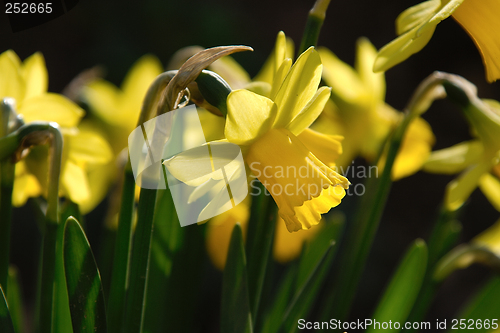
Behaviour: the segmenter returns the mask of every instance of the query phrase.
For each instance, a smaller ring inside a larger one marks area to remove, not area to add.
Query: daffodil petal
[[[83,95],[88,104],[91,106],[91,111],[108,124],[118,126],[125,126],[130,123],[131,120],[123,114],[119,108],[119,101],[122,95],[121,91],[115,85],[103,80],[96,80],[86,86],[83,91]],[[137,123],[137,119],[135,119],[133,123]]]
[[[342,153],[342,143],[343,137],[336,135],[329,135],[318,132],[310,129],[305,129],[298,137],[303,144],[322,162],[329,167],[334,167],[337,160],[341,155]]]
[[[101,164],[109,163],[113,157],[113,153],[107,141],[97,133],[82,129],[76,135],[67,137],[69,149],[69,158],[78,161],[83,161],[88,163]]]
[[[409,8],[404,11],[397,17],[396,22],[396,31],[397,35],[401,35],[407,32],[420,25],[429,19],[437,11],[440,6],[441,0],[431,0],[429,1],[425,1]]]
[[[208,225],[206,244],[208,254],[212,262],[219,270],[223,270],[226,261],[228,249],[232,231],[236,223],[241,223],[243,234],[245,237],[248,223],[249,208],[247,202],[243,202],[226,212],[212,218]]]
[[[16,164],[15,175],[15,179],[12,196],[12,204],[16,207],[23,206],[26,202],[28,198],[33,197],[37,197],[42,195],[42,189],[36,177],[28,172],[24,161],[21,161]]]
[[[0,99],[8,97],[12,98],[16,100],[18,104],[23,100],[25,93],[25,84],[22,78],[21,71],[21,64],[20,60],[15,52],[11,50],[8,50],[0,54]]]
[[[168,171],[178,180],[190,186],[199,186],[211,179],[219,180],[224,179],[224,175],[221,170],[223,167],[227,177],[232,177],[239,167],[238,163],[235,163],[235,159],[240,152],[239,147],[233,144],[225,142],[212,142],[205,145],[187,150],[163,162]]]
[[[327,85],[332,86],[332,97],[336,102],[341,101],[345,103],[354,104],[356,103],[366,95],[365,89],[358,75],[354,70],[354,69],[342,61],[328,49],[320,47],[318,51],[321,57],[321,60],[324,66],[323,71],[323,77]]]
[[[229,94],[227,101],[228,108],[228,112],[226,120],[225,134],[227,141],[240,145],[245,145],[250,143],[270,129],[276,115],[277,109],[275,103],[270,99],[246,90],[235,90]]]
[[[271,54],[264,64],[261,70],[254,79],[254,81],[262,81],[271,84],[274,82],[275,74],[280,67],[284,59],[293,57],[293,42],[285,36],[284,32],[280,31],[278,34],[275,44],[275,46]]]
[[[310,126],[319,116],[323,110],[330,96],[331,91],[331,87],[320,87],[314,96],[304,108],[290,123],[286,128],[291,131],[294,135],[298,135]]]
[[[285,128],[307,104],[315,94],[321,79],[322,67],[321,60],[317,51],[312,47],[301,54],[288,73],[274,100],[278,108],[275,124],[272,127],[279,128]]]
[[[85,201],[89,199],[91,193],[88,181],[87,176],[84,170],[78,165],[69,160],[68,159],[64,165],[61,180],[62,184],[61,184],[70,199],[74,202],[78,204]]]
[[[276,93],[277,94],[282,84],[292,65],[292,60],[289,58],[285,58],[287,59],[284,59],[280,67],[276,72],[273,80],[271,88],[270,97],[273,101],[276,97]]]
[[[424,30],[420,30],[420,26],[416,27],[404,34],[400,36],[385,46],[380,50],[374,63],[374,67],[373,68],[374,72],[378,72],[385,71],[409,58],[412,55],[423,49],[430,40],[439,21],[432,24],[427,23]],[[420,36],[416,34],[420,32]]]
[[[273,256],[276,261],[282,264],[290,262],[299,256],[306,241],[310,240],[320,232],[321,232],[323,225],[321,224],[305,232],[297,232],[291,233],[288,231],[284,222],[281,218],[277,218],[276,225],[273,248]]]
[[[486,70],[487,81],[492,82],[500,78],[500,21],[498,18],[500,11],[500,1],[492,0],[470,1],[470,0],[462,3],[453,13],[453,18],[458,21],[471,37],[480,51]]]
[[[454,180],[448,184],[446,191],[445,200],[446,205],[449,210],[453,211],[461,207],[465,201],[471,194],[478,185],[480,178],[487,172],[488,172],[491,167],[492,166],[484,162],[474,165],[459,176],[459,178]]]
[[[34,121],[50,121],[58,123],[61,127],[75,127],[83,116],[84,112],[82,109],[68,99],[60,95],[49,93],[47,94],[40,95],[24,100],[23,102],[19,107],[19,113],[23,116],[26,123]]]
[[[500,211],[500,180],[494,176],[486,172],[481,178],[479,182],[479,186],[481,190],[495,208],[496,210]]]
[[[372,103],[376,103],[385,100],[385,79],[383,73],[373,73],[373,65],[377,55],[377,51],[367,38],[360,38],[357,42],[357,47],[355,67],[361,81],[363,82],[365,89],[369,90],[369,94],[372,99]]]
[[[24,79],[26,83],[26,88],[25,99],[39,95],[43,94],[47,91],[48,83],[48,75],[43,56],[39,51],[28,58],[24,61],[23,66],[22,74]]]
[[[119,109],[126,110],[130,110],[138,117],[144,97],[150,85],[158,75],[162,73],[162,66],[159,60],[155,56],[149,55],[145,55],[135,62],[134,64],[127,74],[122,84],[123,97],[121,100],[122,107]],[[137,119],[132,119],[136,122],[137,122]],[[125,117],[127,115],[121,115]]]
[[[491,251],[500,257],[500,220],[494,224],[473,239],[472,242],[478,244],[485,246]]]
[[[394,163],[392,171],[392,178],[395,180],[411,175],[420,170],[428,158],[431,152],[432,146],[435,142],[435,138],[433,134],[430,126],[426,121],[421,118],[416,118],[409,126],[405,134],[399,151]]]
[[[101,164],[95,165],[87,165],[85,170],[88,181],[89,189],[90,194],[87,199],[79,202],[79,209],[82,214],[86,214],[94,209],[107,195],[109,188],[116,176],[116,167],[114,161],[105,165]]]
[[[453,174],[458,173],[477,161],[480,157],[483,151],[483,144],[479,141],[475,140],[473,141],[463,142],[448,148],[432,152],[430,156],[423,166],[423,170],[428,172],[446,174]]]

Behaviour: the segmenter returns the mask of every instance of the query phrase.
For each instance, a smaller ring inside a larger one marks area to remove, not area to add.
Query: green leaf
[[[272,306],[270,311],[267,315],[264,322],[262,332],[265,333],[271,333],[278,332],[282,322],[281,321],[283,317],[293,293],[294,284],[295,280],[298,270],[298,265],[292,265],[288,270],[288,271],[282,279],[279,284],[279,288]]]
[[[71,217],[67,219],[64,231],[64,260],[66,279],[70,305],[72,324],[74,332],[107,332],[104,298],[100,275],[93,255],[90,246],[83,230],[76,219]]]
[[[21,290],[19,282],[17,269],[12,266],[9,269],[9,277],[8,281],[9,289],[7,293],[7,299],[12,320],[14,327],[16,332],[24,332],[23,310],[22,305],[22,299]]]
[[[500,277],[496,276],[489,281],[477,294],[460,314],[456,317],[459,321],[457,326],[458,330],[454,329],[447,332],[466,331],[470,333],[469,324],[473,323],[473,331],[478,333],[485,332],[498,332],[492,327],[495,327],[492,322],[493,319],[497,319],[496,324],[497,329],[500,324],[498,318],[500,318]],[[468,329],[460,329],[460,319],[463,319]],[[486,320],[488,320],[489,328],[484,328],[487,327]],[[475,325],[481,323],[481,327],[477,326]]]
[[[295,332],[298,328],[297,322],[301,318],[305,317],[326,275],[328,268],[330,265],[335,253],[332,249],[335,243],[332,239],[321,256],[318,263],[312,270],[304,282],[297,291],[286,311],[282,321],[283,322],[282,331],[285,332]]]
[[[129,160],[124,175],[123,186],[120,209],[118,230],[117,232],[114,251],[113,264],[109,294],[108,309],[107,308],[108,320],[108,325],[111,331],[120,331],[123,318],[126,294],[127,277],[129,273],[130,257],[132,238],[132,228],[133,212],[135,201],[134,193],[136,184]]]
[[[249,300],[249,294],[245,253],[241,226],[237,222],[233,230],[229,247],[228,254],[223,276],[223,281],[221,307],[221,333],[253,332]]]
[[[144,317],[146,293],[146,284],[148,277],[148,272],[151,244],[155,207],[157,194],[157,190],[142,188],[141,190],[137,215],[137,224],[134,235],[131,255],[130,259],[129,280],[129,288],[127,292],[123,324],[121,332],[127,332],[134,333],[142,332]]]
[[[158,200],[156,208],[150,261],[147,286],[147,299],[144,322],[144,332],[163,333],[166,326],[170,332],[196,332],[201,330],[202,321],[197,311],[186,311],[186,307],[197,308],[203,298],[203,281],[206,277],[204,270],[205,248],[205,241],[203,232],[206,225],[192,225],[181,228],[170,191],[166,190],[158,190]]]
[[[250,304],[254,320],[253,325],[255,326],[257,317],[259,316],[259,309],[269,258],[271,258],[271,254],[275,228],[275,220],[277,213],[277,208],[271,196],[266,194],[267,189],[259,182],[256,184],[260,194],[252,199],[247,235],[246,252],[248,259],[248,281],[250,297]]]
[[[1,295],[0,302],[0,331],[3,333],[14,333],[13,323],[12,322],[7,303],[2,287],[0,285],[0,297]]]
[[[373,316],[374,320],[378,322],[390,322],[388,321],[403,323],[408,316],[418,295],[426,272],[428,252],[426,244],[423,240],[417,239],[408,251],[399,266],[385,292]],[[366,332],[374,332],[379,331],[370,325]],[[398,332],[402,329],[393,328],[384,331],[391,332]]]

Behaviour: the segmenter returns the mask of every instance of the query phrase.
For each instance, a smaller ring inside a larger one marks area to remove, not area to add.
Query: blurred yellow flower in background
[[[374,162],[386,141],[388,136],[402,118],[403,114],[397,111],[385,102],[385,81],[383,73],[373,73],[372,66],[376,56],[376,50],[366,38],[358,39],[355,69],[338,59],[330,50],[320,47],[319,52],[324,67],[323,76],[325,83],[332,87],[331,101],[312,128],[322,133],[343,135],[344,139],[342,143],[343,151],[342,155],[338,158],[337,163],[344,167],[349,165],[355,157],[361,156],[370,162]],[[419,170],[428,157],[435,139],[430,127],[426,121],[421,118],[417,118],[410,125],[406,133],[392,171],[393,180],[411,175]]]
[[[486,71],[487,81],[492,82],[500,78],[500,22],[498,18],[500,14],[500,2],[496,0],[428,0],[407,9],[400,14],[396,20],[396,31],[399,36],[380,50],[373,67],[375,71],[384,71],[405,60],[413,54],[419,52],[430,40],[438,23],[447,18],[451,15],[468,33],[480,51]]]
[[[436,173],[453,174],[462,172],[458,178],[449,183],[447,187],[445,201],[448,209],[455,210],[462,206],[465,201],[478,186],[496,209],[500,212],[500,103],[494,100],[487,100],[474,97],[470,106],[464,111],[471,126],[473,134],[476,138],[469,141],[460,143],[451,147],[433,152],[424,166],[425,171]],[[467,81],[468,85],[472,86],[471,90],[475,92],[475,87]]]
[[[208,225],[206,241],[207,251],[212,262],[218,269],[223,270],[226,261],[232,230],[238,221],[241,225],[245,239],[249,216],[249,208],[250,200],[247,199],[232,209],[213,218]],[[304,243],[314,238],[323,229],[321,224],[307,232],[289,233],[285,224],[281,218],[277,218],[273,247],[273,256],[276,261],[282,264],[289,262],[296,258],[300,255]]]
[[[38,52],[21,62],[16,53],[10,50],[0,54],[0,98],[13,98],[16,103],[16,111],[23,119],[26,124],[35,121],[57,122],[61,128],[64,140],[64,146],[60,189],[61,195],[66,196],[74,202],[78,204],[84,213],[94,208],[102,198],[94,196],[95,192],[103,191],[106,185],[97,183],[91,187],[89,183],[89,170],[96,168],[108,162],[113,157],[108,144],[101,136],[90,130],[80,130],[76,127],[85,113],[78,106],[63,96],[47,92],[48,76],[43,56]],[[46,194],[48,165],[47,160],[48,148],[43,146],[33,147],[27,156],[16,164],[16,179],[14,183],[13,204],[17,206],[23,205],[29,197],[35,197]]]

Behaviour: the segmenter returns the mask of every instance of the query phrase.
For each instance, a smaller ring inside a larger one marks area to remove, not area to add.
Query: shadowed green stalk
[[[10,243],[11,215],[12,207],[12,194],[15,175],[14,173],[15,167],[10,158],[6,158],[0,161],[0,285],[6,294],[8,294],[8,275],[9,265]],[[7,100],[3,100],[0,105],[1,118],[2,122],[0,125],[0,137],[5,137],[8,133],[8,124],[9,118],[13,111],[13,105]]]
[[[253,326],[255,326],[259,311],[262,290],[266,276],[266,271],[268,267],[268,263],[272,249],[272,244],[274,236],[277,213],[277,208],[273,199],[262,184],[258,181],[258,187],[260,191],[258,196],[253,197],[251,207],[247,238],[246,250],[248,261],[248,281],[250,300],[250,305],[252,312]]]
[[[423,320],[427,311],[433,300],[437,289],[440,283],[433,278],[436,266],[440,258],[443,256],[455,245],[461,230],[461,224],[456,220],[457,212],[451,212],[444,208],[441,208],[428,242],[429,255],[426,273],[422,287],[416,300],[413,308],[407,320],[409,322],[417,322]],[[403,330],[403,332],[413,332],[417,330],[411,329],[409,330]]]
[[[59,228],[59,181],[61,170],[61,163],[63,144],[63,138],[56,124],[49,124],[47,130],[50,139],[48,193],[46,217],[42,232],[43,236],[42,245],[42,262],[40,286],[40,298],[38,308],[38,315],[39,331],[43,333],[53,332],[57,331],[58,323],[64,322],[65,316],[61,312],[64,306],[64,300],[61,300],[66,292],[66,285],[58,285],[56,290],[56,280],[58,280],[59,270],[63,269],[62,264],[62,229]]]
[[[120,331],[123,320],[123,316],[125,309],[125,302],[130,271],[130,260],[132,245],[133,232],[132,227],[135,197],[135,179],[132,170],[129,156],[125,169],[117,235],[114,252],[113,268],[111,278],[109,299],[107,312],[108,318],[108,325],[111,331]],[[138,120],[138,126],[140,126],[150,118],[154,111],[163,91],[175,73],[171,71],[160,74],[151,85],[145,97]]]
[[[298,54],[301,54],[311,46],[316,46],[318,39],[325,17],[326,11],[331,0],[317,0],[312,8],[309,12],[301,43]]]

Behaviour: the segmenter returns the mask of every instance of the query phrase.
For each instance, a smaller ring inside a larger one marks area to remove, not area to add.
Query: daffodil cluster
[[[48,76],[43,56],[39,53],[34,54],[22,62],[14,51],[9,50],[0,55],[0,99],[11,98],[15,100],[16,111],[25,123],[37,121],[57,122],[60,126],[64,136],[64,144],[60,193],[79,205],[82,212],[87,212],[93,209],[102,199],[104,195],[96,195],[97,192],[105,194],[107,190],[107,184],[92,182],[88,179],[94,171],[111,159],[112,155],[109,145],[102,137],[90,128],[81,128],[77,127],[84,114],[83,110],[68,99],[61,95],[47,92]],[[12,201],[15,206],[22,206],[28,198],[46,195],[48,166],[47,161],[48,148],[44,146],[38,146],[32,148],[28,155],[16,164],[14,188]]]

